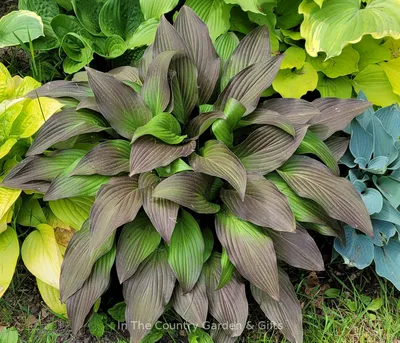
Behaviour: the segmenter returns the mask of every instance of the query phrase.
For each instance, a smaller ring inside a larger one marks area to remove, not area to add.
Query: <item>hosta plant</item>
[[[371,104],[361,100],[317,99],[312,103],[295,99],[276,99],[260,102],[261,92],[270,86],[279,69],[283,56],[271,57],[267,28],[261,26],[244,38],[225,63],[221,63],[204,24],[189,7],[183,7],[172,25],[162,16],[154,43],[145,52],[138,69],[127,67],[107,74],[87,68],[88,83],[70,82],[49,83],[37,91],[38,95],[48,94],[57,97],[72,97],[81,101],[77,108],[70,107],[50,118],[42,128],[27,153],[29,157],[17,165],[2,182],[4,186],[44,193],[44,201],[96,196],[89,218],[73,237],[67,249],[61,272],[61,300],[65,302],[74,333],[82,327],[93,306],[109,286],[114,262],[126,304],[126,319],[133,343],[140,341],[163,313],[169,303],[184,320],[204,328],[209,313],[221,326],[210,334],[216,342],[234,341],[243,331],[249,313],[245,289],[248,282],[252,294],[270,320],[276,323],[291,342],[302,342],[302,323],[301,308],[289,279],[282,267],[286,263],[295,267],[311,270],[323,270],[322,256],[306,227],[328,235],[341,236],[341,221],[372,236],[371,220],[359,194],[348,180],[339,177],[337,160],[346,150],[346,140],[330,137]],[[73,144],[88,136],[99,143],[93,148]],[[217,85],[225,79],[229,80],[221,93]]]
[[[339,240],[335,240],[335,249],[343,256],[345,263],[361,269],[365,268],[374,262],[377,274],[389,280],[400,290],[400,279],[398,271],[400,266],[399,258],[400,250],[399,236],[400,224],[400,214],[398,210],[400,202],[400,113],[398,104],[379,109],[375,112],[372,108],[367,109],[364,113],[353,120],[347,130],[351,135],[349,149],[341,161],[349,167],[348,177],[360,194],[371,216],[374,233],[374,239],[359,233],[349,226],[345,227],[346,236],[346,245]]]

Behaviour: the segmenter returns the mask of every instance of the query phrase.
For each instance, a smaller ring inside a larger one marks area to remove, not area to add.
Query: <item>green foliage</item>
[[[349,150],[341,161],[350,168],[348,177],[360,194],[371,216],[375,235],[373,239],[358,233],[350,227],[346,227],[346,242],[341,242],[338,238],[335,242],[335,249],[343,256],[345,263],[362,269],[368,266],[374,261],[377,274],[389,280],[400,290],[400,281],[397,271],[399,267],[398,259],[400,248],[398,241],[400,218],[400,213],[398,209],[400,205],[400,130],[399,126],[400,118],[400,109],[398,104],[383,108],[375,112],[372,108],[367,109],[364,113],[354,119],[347,129],[350,134]]]
[[[184,320],[203,328],[209,312],[219,323],[230,323],[227,328],[209,332],[214,342],[222,342],[241,335],[247,322],[248,308],[244,280],[250,281],[252,294],[271,321],[283,324],[282,331],[291,342],[302,342],[301,307],[288,276],[278,265],[278,259],[295,267],[311,270],[323,270],[322,256],[305,227],[336,236],[341,236],[339,220],[371,236],[372,228],[368,213],[357,192],[349,181],[338,176],[337,158],[343,151],[343,142],[331,137],[371,104],[361,100],[318,99],[311,103],[297,99],[276,99],[260,102],[261,93],[270,86],[280,71],[282,56],[270,57],[269,30],[263,25],[252,31],[239,43],[228,34],[227,41],[219,43],[220,60],[205,23],[186,5],[180,10],[173,25],[161,17],[154,44],[146,50],[137,67],[123,67],[106,74],[87,67],[87,74],[78,75],[89,82],[62,81],[48,84],[36,90],[37,94],[69,99],[67,108],[49,119],[41,129],[23,161],[16,165],[3,180],[2,186],[44,194],[43,199],[61,220],[76,225],[85,218],[85,211],[72,221],[71,214],[91,205],[89,196],[96,195],[89,218],[72,238],[67,249],[61,275],[61,300],[65,303],[74,333],[82,327],[93,307],[108,288],[114,261],[126,303],[110,310],[113,316],[122,319],[121,310],[126,305],[125,317],[132,341],[137,342],[146,337],[169,303]],[[100,337],[103,331],[101,318],[95,313],[89,323],[90,330]],[[35,240],[46,233],[46,245],[52,243],[51,226],[40,224],[35,235]],[[279,19],[286,26],[299,20],[295,12],[286,17],[282,14]],[[285,61],[286,65],[309,66],[303,56]],[[211,339],[199,329],[189,339],[194,342]],[[243,8],[255,10],[251,2],[238,1]],[[318,156],[326,165],[306,155]],[[127,19],[123,28],[130,28],[131,22]],[[57,250],[53,247],[39,252]],[[131,325],[140,322],[146,326]]]

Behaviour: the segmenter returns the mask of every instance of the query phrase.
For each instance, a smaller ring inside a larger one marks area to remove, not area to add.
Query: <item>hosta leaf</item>
[[[66,74],[73,74],[80,71],[83,68],[91,62],[91,59],[87,59],[83,61],[78,62],[69,57],[66,57],[64,60],[63,65],[63,69]],[[72,44],[80,44],[76,42]],[[88,48],[88,43],[86,45]]]
[[[267,234],[252,224],[235,217],[232,213],[226,212],[221,212],[216,215],[215,225],[217,235],[222,245],[226,250],[229,258],[235,266],[242,276],[261,289],[269,293],[275,299],[279,299],[278,276],[278,270],[276,257],[272,240]]]
[[[285,195],[283,195],[273,183],[267,180],[263,176],[253,175],[247,175],[247,186],[244,199],[243,201],[237,191],[224,189],[221,190],[221,199],[238,217],[244,220],[249,221],[257,225],[271,228],[278,231],[295,231],[295,223],[294,216]]]
[[[398,104],[397,104],[392,105],[392,106],[380,109],[376,112],[375,111],[375,115],[381,122],[386,131],[397,141],[399,136],[400,136],[400,124],[399,120],[400,116],[400,108]]]
[[[396,58],[385,63],[380,63],[383,68],[393,88],[393,91],[395,94],[400,96],[400,83],[398,79],[400,75],[399,71],[400,65],[400,58]]]
[[[52,81],[28,93],[27,96],[33,99],[39,97],[43,97],[50,96],[54,98],[70,97],[80,101],[89,96],[93,96],[93,92],[87,84],[81,82],[67,81]]]
[[[256,63],[262,62],[269,59],[271,54],[269,40],[269,33],[266,26],[260,26],[247,35],[245,37],[239,44],[232,54],[227,64],[224,69],[224,72],[221,78],[220,85],[221,91],[225,88],[231,79],[241,71],[246,68]]]
[[[110,273],[115,259],[116,251],[115,246],[106,254],[97,260],[89,277],[78,291],[66,300],[68,316],[71,322],[72,331],[75,335],[84,324],[87,316],[95,303],[107,289],[110,283]]]
[[[161,240],[160,236],[153,226],[148,218],[143,213],[137,216],[133,222],[124,225],[124,226],[118,241],[116,264],[119,281],[122,283],[134,275],[139,266],[158,246]]]
[[[146,124],[152,117],[151,111],[146,105],[143,99],[131,88],[112,76],[89,68],[87,68],[89,80],[89,84],[93,91],[99,108],[102,114],[116,131],[122,136],[126,138],[131,139],[134,133],[137,128]]]
[[[307,130],[307,126],[302,127],[298,126],[296,130],[296,136],[293,137],[280,129],[273,126],[264,126],[255,130],[247,137],[245,141],[232,149],[236,156],[241,160],[247,171],[265,174],[275,170],[291,157],[291,156],[297,149],[304,137]]]
[[[90,2],[83,0],[72,0],[71,2],[73,6],[75,14],[78,19],[82,25],[89,32],[94,35],[102,35],[101,29],[99,23],[99,18],[100,12],[102,8],[106,1],[107,0],[95,0]]]
[[[282,56],[276,56],[267,60],[252,65],[244,69],[230,80],[230,81],[218,98],[214,106],[216,110],[223,110],[227,102],[230,98],[234,98],[245,106],[247,110],[247,114],[251,113],[256,107],[262,92],[272,84],[272,82],[279,70],[280,65],[283,58]]]
[[[18,141],[18,140],[14,138],[9,138],[11,139],[7,139],[1,146],[0,144],[0,159],[1,159],[7,155],[11,150],[13,147]]]
[[[111,140],[101,143],[91,150],[82,158],[73,171],[71,175],[91,175],[96,174],[113,176],[121,173],[125,173],[129,171],[129,160],[131,147],[128,141],[122,140]]]
[[[398,208],[400,204],[400,189],[399,184],[400,186],[400,180],[398,180],[392,177],[388,176],[382,176],[378,178],[374,175],[373,180],[374,184],[385,197],[394,208]]]
[[[69,58],[71,60],[81,65],[85,64],[89,64],[89,63],[93,58],[93,52],[90,40],[83,35],[73,32],[68,32],[64,37],[61,42],[61,46]]]
[[[207,130],[216,120],[221,119],[226,119],[225,113],[217,111],[210,112],[202,113],[197,116],[190,121],[186,128],[186,132],[191,139],[195,140]]]
[[[304,50],[298,47],[294,46],[288,48],[285,52],[285,56],[283,60],[281,65],[281,69],[294,69],[292,68],[300,69],[303,67],[306,59],[306,54]]]
[[[321,254],[315,242],[305,229],[298,224],[295,232],[277,232],[272,230],[268,230],[268,234],[273,241],[274,247],[276,252],[277,258],[284,261],[290,265],[295,267],[312,271],[320,271],[324,270],[324,262]]]
[[[262,13],[259,8],[259,4],[257,0],[223,0],[227,3],[238,5],[242,8],[243,11],[249,11],[255,13]]]
[[[50,208],[56,217],[64,223],[77,230],[81,228],[84,222],[88,219],[91,208],[94,202],[94,199],[90,197],[78,197],[76,198],[70,198],[57,200],[48,202]]]
[[[24,43],[26,43],[44,35],[44,28],[42,20],[40,16],[33,12],[25,10],[21,10],[19,11],[14,11],[8,14],[3,16],[0,20],[0,48],[4,48],[8,46],[12,46],[19,45],[21,41]]]
[[[158,198],[153,197],[154,188],[160,183],[160,179],[155,173],[142,173],[139,178],[139,187],[143,195],[143,208],[154,226],[159,233],[168,244],[170,243],[171,236],[176,224],[179,207],[179,205],[166,199]]]
[[[295,292],[288,276],[282,269],[279,269],[279,285],[281,297],[279,302],[272,298],[266,293],[262,291],[253,285],[251,285],[251,292],[256,301],[258,302],[261,308],[270,321],[274,323],[278,323],[282,326],[279,328],[288,340],[292,343],[303,343],[302,312],[301,305],[298,300]]]
[[[328,97],[335,97],[345,99],[352,97],[353,90],[351,82],[348,77],[341,77],[333,79],[326,77],[321,73],[319,73],[319,76],[317,89],[323,98]]]
[[[396,39],[400,39],[400,24],[397,19],[396,15],[398,7],[398,0],[392,0],[386,1],[378,0],[370,1],[364,8],[360,8],[360,2],[357,0],[343,1],[325,0],[321,9],[313,0],[306,0],[300,4],[299,13],[304,14],[304,20],[301,26],[301,34],[306,40],[306,48],[308,53],[312,56],[317,56],[318,52],[323,51],[327,53],[327,59],[339,55],[344,47],[349,43],[356,43],[360,41],[363,35],[371,34],[373,38],[378,39],[387,36],[391,36]],[[328,35],[322,34],[336,29],[337,35]]]
[[[172,296],[175,283],[175,278],[173,273],[168,264],[167,257],[167,253],[163,248],[156,251],[143,262],[133,277],[124,282],[123,289],[124,298],[127,304],[126,313],[126,320],[131,337],[132,342],[139,342],[156,322],[163,313]],[[138,322],[147,323],[145,327],[133,324]]]
[[[63,302],[79,290],[90,276],[93,267],[96,261],[111,250],[114,244],[114,234],[111,235],[99,248],[91,250],[90,243],[91,238],[90,233],[89,221],[86,221],[80,230],[74,234],[67,248],[61,270],[60,286],[61,298]]]
[[[62,257],[56,241],[53,228],[46,224],[39,224],[36,228],[36,230],[29,234],[27,238],[25,239],[21,249],[21,255],[25,265],[32,274],[41,280],[58,289],[59,289],[59,281],[62,261]]]
[[[235,271],[235,267],[229,259],[225,248],[222,249],[221,260],[221,275],[219,280],[217,289],[215,290],[218,290],[226,286],[232,279]]]
[[[0,233],[0,267],[1,271],[0,280],[0,297],[2,297],[9,286],[12,280],[15,270],[17,262],[19,255],[19,246],[18,237],[16,232],[12,227],[8,227],[4,232]]]
[[[128,49],[134,49],[138,47],[141,47],[145,45],[149,45],[153,43],[159,23],[159,20],[153,18],[146,21],[142,22],[139,26],[134,32],[128,39],[126,43]]]
[[[59,315],[65,317],[66,317],[67,313],[66,305],[62,303],[61,302],[60,297],[60,293],[58,289],[44,282],[37,278],[36,278],[38,289],[42,298],[47,306],[54,312]]]
[[[289,161],[278,170],[279,174],[299,196],[313,200],[322,206],[330,217],[340,220],[365,233],[372,235],[372,226],[366,209],[359,195],[348,180],[334,176],[324,165],[317,161],[305,156],[293,156]]]
[[[331,151],[336,161],[338,162],[345,153],[349,145],[349,139],[345,137],[341,137],[331,136],[329,139],[324,142],[328,147]]]
[[[197,14],[208,27],[210,36],[213,41],[222,34],[228,31],[230,27],[230,10],[232,6],[228,4],[223,0],[188,0],[184,3],[188,6]]]
[[[21,191],[16,189],[10,189],[2,187],[0,187],[0,218],[3,218],[10,209],[15,202],[19,197],[21,193]]]
[[[240,161],[229,149],[225,144],[215,140],[211,140],[206,142],[204,147],[201,152],[201,156],[194,153],[189,157],[189,163],[195,172],[207,174],[224,179],[228,182],[237,190],[240,195],[241,199],[243,199],[246,191],[246,171],[243,165]]]
[[[198,213],[215,213],[219,211],[220,207],[219,205],[211,203],[208,199],[210,194],[210,188],[214,181],[212,177],[200,173],[190,172],[176,174],[162,181],[154,190],[153,197],[167,199],[193,210]]]
[[[246,323],[248,315],[248,305],[245,290],[245,286],[236,276],[223,288],[219,290],[216,290],[221,276],[221,266],[220,262],[221,258],[220,254],[214,253],[204,266],[203,270],[206,286],[207,294],[209,305],[209,313],[220,323],[224,323],[228,324],[226,329],[223,330],[227,336],[237,337],[241,335]]]
[[[34,12],[43,18],[52,18],[59,14],[59,8],[57,2],[54,0],[46,0],[42,1],[30,0],[21,0],[18,4],[18,9],[21,10],[26,10]]]
[[[46,223],[47,220],[38,200],[31,197],[26,197],[22,199],[22,204],[20,207],[16,220],[18,224],[23,226],[30,227],[35,227],[42,223]]]
[[[27,156],[37,155],[42,153],[55,144],[61,142],[78,135],[88,133],[100,132],[108,129],[109,127],[108,123],[102,118],[100,116],[89,111],[75,111],[75,109],[66,109],[61,112],[56,114],[49,119],[40,130],[27,153]]]
[[[90,214],[91,244],[92,250],[100,247],[113,232],[120,226],[132,221],[136,216],[142,205],[142,197],[138,187],[138,177],[113,177],[107,184],[102,186],[96,195],[96,199]]]
[[[195,63],[197,68],[198,74],[199,102],[202,104],[207,103],[212,94],[219,76],[220,62],[212,42],[209,36],[209,30],[203,21],[188,7],[184,6],[179,12],[174,24],[178,32],[179,32],[189,48],[189,54]]]
[[[190,292],[193,288],[198,280],[203,266],[204,246],[204,240],[198,224],[196,221],[187,211],[182,210],[178,217],[177,222],[171,237],[170,245],[168,251],[168,262],[184,293]]]
[[[400,286],[400,281],[397,272],[399,265],[399,255],[400,243],[392,239],[386,246],[380,247],[375,246],[375,250],[374,257],[376,271],[379,276],[386,278],[394,284],[398,289]]]
[[[386,199],[383,199],[383,205],[381,211],[378,213],[376,213],[371,216],[373,219],[377,219],[388,222],[395,223],[396,225],[400,225],[400,212],[392,206],[390,204]]]
[[[180,124],[174,116],[168,113],[161,113],[152,118],[147,124],[141,126],[136,129],[132,138],[132,144],[140,137],[147,135],[151,135],[161,140],[166,143],[171,144],[178,144],[182,142],[186,137],[186,135],[180,135],[181,131]]]
[[[151,18],[155,18],[159,19],[163,14],[171,11],[176,7],[179,1],[177,0],[164,0],[160,1],[152,0],[140,0],[140,2],[141,10],[146,20]]]
[[[176,286],[172,300],[172,304],[176,312],[184,319],[191,324],[198,325],[198,327],[204,327],[207,318],[208,310],[208,300],[206,290],[205,280],[203,275],[201,275],[199,280],[194,287],[190,292],[183,292],[182,288],[179,284]]]
[[[220,64],[221,70],[225,70],[224,69],[232,54],[240,43],[239,39],[235,34],[234,32],[228,32],[218,37],[218,38],[215,42],[215,48],[219,57],[221,62]]]
[[[334,132],[343,130],[352,119],[372,105],[369,102],[356,99],[339,99],[330,98],[326,99],[318,99],[313,101],[313,105],[319,110],[321,114],[312,118],[310,122],[312,124],[310,128],[320,139],[324,140],[330,137]]]
[[[312,91],[317,88],[318,80],[318,74],[311,64],[306,61],[301,69],[286,69],[280,70],[275,78],[272,83],[273,88],[278,92],[285,98],[299,98],[306,94],[308,91]]]
[[[380,157],[384,157],[388,159],[388,164],[394,161],[397,157],[399,153],[395,145],[395,141],[391,135],[387,132],[383,126],[381,121],[377,117],[373,116],[371,121],[368,127],[368,131],[373,135],[374,139],[374,158]]]
[[[99,55],[108,59],[113,59],[118,57],[124,54],[127,49],[127,46],[124,40],[119,36],[114,35],[106,38],[104,37],[94,37],[93,46],[93,51]]]
[[[371,64],[377,63],[390,60],[392,57],[391,51],[383,44],[382,40],[378,40],[369,35],[365,35],[359,43],[353,45],[353,48],[359,52],[360,58],[358,66],[359,66],[359,70],[363,70],[366,67]]]
[[[139,0],[116,0],[118,1],[108,0],[102,8],[100,12],[99,20],[99,24],[102,32],[107,36],[117,35],[126,40],[132,35],[144,18],[140,7]]]
[[[276,112],[289,119],[292,123],[297,124],[305,124],[312,118],[319,115],[320,111],[311,103],[301,99],[282,99],[278,98],[265,101],[262,105],[262,108]]]

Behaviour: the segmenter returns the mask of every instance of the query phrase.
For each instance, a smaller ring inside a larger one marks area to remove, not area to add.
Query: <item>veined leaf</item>
[[[46,84],[40,87],[35,89],[27,94],[27,97],[34,99],[38,97],[46,97],[59,98],[68,97],[73,98],[80,101],[88,97],[93,96],[93,92],[87,84],[81,82],[67,81],[63,81],[53,81]]]
[[[119,280],[121,284],[134,275],[140,264],[160,245],[161,238],[145,214],[142,213],[135,218],[135,220],[130,223],[124,225],[121,235],[118,241],[116,265]]]
[[[238,37],[236,36],[234,32],[228,32],[218,37],[214,44],[218,55],[221,61],[220,65],[221,71],[224,70],[225,67],[230,58],[240,42]]]
[[[40,205],[38,200],[31,197],[26,197],[22,199],[22,204],[18,212],[18,217],[16,218],[17,224],[28,227],[35,227],[39,224],[47,222],[45,215]]]
[[[187,133],[192,140],[197,140],[199,136],[203,134],[216,120],[221,119],[226,119],[225,113],[218,111],[202,113],[197,116],[190,121],[186,128]]]
[[[36,278],[38,289],[39,291],[41,296],[48,307],[54,312],[59,315],[66,317],[67,313],[67,309],[65,304],[61,303],[60,296],[60,291],[56,288],[44,282],[37,278]]]
[[[15,202],[19,197],[21,193],[21,191],[16,189],[10,189],[2,187],[0,187],[0,218],[3,218],[10,209]]]
[[[241,7],[243,11],[247,11],[255,13],[262,13],[259,8],[259,4],[257,0],[225,0],[226,3],[235,4],[233,5],[238,5]]]
[[[82,25],[87,31],[96,36],[102,34],[102,32],[99,23],[99,18],[100,12],[102,8],[106,1],[107,0],[97,0],[88,2],[83,0],[73,0],[71,1],[76,16]]]
[[[329,139],[324,142],[328,147],[332,153],[336,161],[338,162],[345,153],[349,145],[349,139],[345,137],[341,137],[331,136]]]
[[[128,49],[133,49],[147,45],[151,45],[154,41],[157,29],[159,24],[159,19],[152,18],[143,22],[139,26],[129,38],[126,42]]]
[[[12,280],[15,270],[17,262],[19,255],[19,246],[18,237],[16,232],[13,228],[8,227],[4,232],[0,233],[0,270],[2,271],[0,275],[0,298],[2,297],[9,286]]]
[[[164,0],[160,2],[156,0],[140,0],[140,2],[141,10],[146,20],[151,18],[155,18],[159,19],[163,14],[171,11],[176,7],[179,1],[177,0]]]
[[[321,73],[319,73],[319,76],[317,89],[323,98],[330,97],[335,97],[345,99],[352,97],[353,89],[351,81],[348,77],[341,77],[333,79],[328,78]]]
[[[222,249],[221,260],[221,276],[219,280],[218,286],[216,290],[222,289],[224,287],[232,280],[235,271],[235,267],[229,259],[225,248]]]

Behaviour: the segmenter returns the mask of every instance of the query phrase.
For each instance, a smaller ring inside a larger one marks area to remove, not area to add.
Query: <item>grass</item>
[[[297,282],[297,292],[303,307],[304,335],[304,343],[400,343],[400,302],[398,298],[398,293],[390,283],[377,277],[370,270],[351,274],[339,272],[334,268],[328,268],[328,272],[321,274],[310,273],[299,275]],[[16,327],[19,334],[18,343],[68,343],[83,342],[85,337],[90,337],[88,330],[76,340],[69,332],[68,324],[65,320],[58,318],[42,307],[39,296],[33,290],[34,281],[22,269],[14,280],[13,286],[0,302],[0,331],[5,323]],[[264,317],[250,306],[250,311],[255,329],[248,331],[241,337],[240,342],[245,343],[289,343],[277,332],[266,331],[258,326],[257,321],[265,321]],[[109,317],[104,321],[105,327],[105,336],[98,339],[93,338],[89,342],[102,342],[124,343],[128,342],[118,330],[115,322]],[[170,330],[164,334],[164,342],[181,342],[183,333]],[[0,343],[11,343],[2,339],[0,333]],[[25,289],[27,283],[33,284]],[[164,319],[172,319],[166,315]]]

